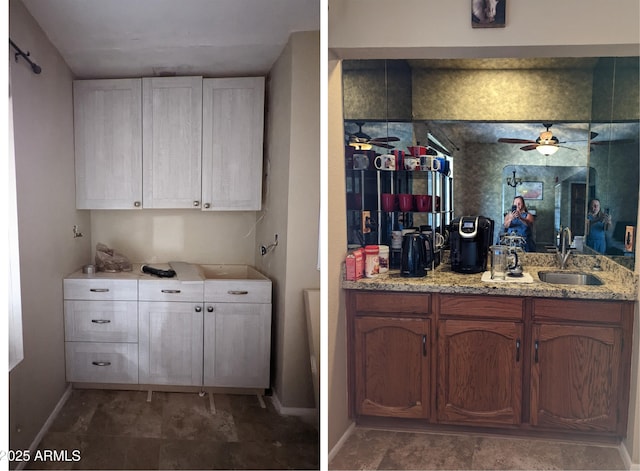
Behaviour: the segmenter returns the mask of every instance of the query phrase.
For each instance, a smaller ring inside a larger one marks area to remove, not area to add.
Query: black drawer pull
[[[539,361],[538,351],[539,349],[539,342],[537,339],[534,344],[535,353],[534,358],[535,362],[538,363]]]
[[[427,336],[425,333],[422,337],[422,341],[423,357],[426,357],[427,355],[427,348],[426,346]]]
[[[90,290],[91,292],[95,292],[100,293],[109,292],[109,289],[105,288],[91,288]]]
[[[242,290],[230,290],[229,289],[228,294],[233,295],[244,295],[248,294],[248,291]]]
[[[111,320],[101,319],[94,319],[90,322],[98,324],[107,324],[111,322]]]
[[[173,294],[177,294],[181,293],[181,290],[169,289],[162,289],[161,291],[162,293]]]
[[[111,362],[107,361],[93,361],[92,364],[96,366],[110,366],[111,364]]]
[[[520,350],[521,342],[519,338],[516,341],[516,362],[519,362],[520,360]]]

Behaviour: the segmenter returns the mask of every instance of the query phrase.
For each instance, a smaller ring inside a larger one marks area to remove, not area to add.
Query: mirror
[[[543,244],[555,242],[554,234],[560,224],[575,228],[576,235],[584,231],[580,222],[580,205],[583,222],[586,216],[588,199],[595,197],[601,199],[603,208],[609,208],[613,218],[611,236],[617,235],[616,221],[637,226],[638,190],[638,139],[640,132],[638,109],[638,57],[630,58],[483,59],[409,61],[401,60],[373,61],[348,60],[343,62],[345,139],[362,121],[367,135],[402,137],[395,148],[407,151],[406,147],[426,140],[427,133],[435,135],[453,154],[453,206],[455,215],[481,214],[493,218],[498,226],[514,189],[505,184],[514,170],[535,187],[542,183],[543,200],[527,201],[538,212],[536,236]],[[561,148],[555,155],[544,156],[534,150],[522,151],[522,145],[497,142],[500,137],[534,140],[545,130],[545,123],[553,123],[549,130],[559,139]],[[606,253],[617,261],[633,268],[633,253]],[[412,128],[411,145],[404,142],[409,134],[400,135],[410,122]],[[581,204],[577,195],[571,196],[571,187],[576,191],[586,190],[586,197]],[[372,151],[381,155],[389,150],[373,146]]]

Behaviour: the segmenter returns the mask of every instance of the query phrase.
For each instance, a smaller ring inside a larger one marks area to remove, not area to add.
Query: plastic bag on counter
[[[127,257],[119,253],[102,243],[98,243],[96,246],[96,250],[95,261],[97,270],[107,272],[132,271],[132,266]]]

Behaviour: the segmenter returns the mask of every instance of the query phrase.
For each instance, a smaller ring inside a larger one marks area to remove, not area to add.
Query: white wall
[[[283,407],[290,408],[314,408],[314,403],[303,296],[304,288],[320,288],[320,276],[317,270],[319,204],[320,198],[320,129],[319,32],[292,33],[289,42],[271,70],[268,84],[267,147],[265,157],[264,209],[260,215],[256,239],[258,245],[270,245],[278,233],[278,247],[263,257],[259,255],[255,265],[273,280],[274,292],[273,342],[275,351],[273,369],[275,394]]]
[[[507,2],[506,28],[484,29],[471,29],[470,2],[445,2],[437,0],[408,0],[401,2],[390,2],[383,0],[329,0],[329,57],[336,59],[359,59],[376,58],[399,59],[419,58],[562,57],[640,55],[640,3],[636,0],[622,0],[608,4],[606,14],[602,14],[602,4],[594,0],[568,0],[561,2],[546,0],[531,2]],[[328,272],[329,340],[328,376],[330,381],[328,447],[332,450],[351,424],[345,413],[347,409],[346,358],[346,344],[341,337],[346,326],[344,318],[344,303],[339,289],[331,289],[332,283],[340,278],[340,265],[346,253],[346,242],[334,235],[340,231],[346,234],[346,226],[338,216],[346,211],[344,199],[336,199],[329,207],[329,224],[337,224],[329,232],[328,244],[330,248]],[[328,194],[344,194],[343,134],[336,132],[329,135],[329,168],[335,170],[328,182]],[[639,429],[640,394],[637,374],[631,390],[629,421],[630,436],[625,442],[633,463],[640,463]],[[638,318],[636,314],[632,370],[638,370]],[[341,90],[340,81],[330,76],[329,93],[337,100]],[[543,29],[532,19],[542,17],[546,23]],[[330,109],[329,120],[340,119]]]
[[[95,257],[96,243],[101,242],[125,255],[133,262],[160,263],[172,261],[184,261],[194,263],[225,264],[255,264],[257,253],[255,231],[256,227],[256,212],[251,211],[225,212],[216,213],[197,210],[128,210],[112,211],[91,211],[91,257]]]
[[[90,253],[90,225],[88,211],[75,211],[72,87],[72,76],[67,66],[19,0],[11,0],[9,12],[10,38],[22,49],[30,52],[32,59],[42,67],[42,73],[36,76],[25,61],[10,62],[14,120],[17,192],[24,345],[24,360],[9,374],[10,449],[27,449],[65,390],[62,277],[82,265]],[[73,239],[73,224],[78,224],[86,237]]]

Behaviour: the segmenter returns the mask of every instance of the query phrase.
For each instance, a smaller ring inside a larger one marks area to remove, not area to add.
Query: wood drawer
[[[127,300],[136,301],[138,298],[138,280],[121,280],[92,278],[94,279],[63,279],[64,299],[77,300]]]
[[[204,296],[205,302],[240,303],[271,303],[272,295],[272,285],[270,281],[234,280],[207,280],[204,284]]]
[[[406,313],[429,314],[431,311],[431,295],[422,293],[374,292],[368,293],[358,292],[353,294],[354,298],[355,309],[357,313],[373,313],[378,312],[387,314]]]
[[[522,319],[524,314],[524,299],[520,297],[474,296],[476,295],[440,295],[440,315],[447,316],[477,316],[506,319]]]
[[[66,300],[64,304],[65,334],[65,341],[127,342],[138,342],[138,301],[100,301]]]
[[[85,342],[65,342],[66,368],[67,381],[74,382],[119,383],[138,383],[138,343],[107,343]]]
[[[629,303],[621,302],[591,300],[558,300],[542,298],[535,298],[533,315],[535,320],[564,320],[603,323],[613,323],[618,324],[622,322],[625,310]]]
[[[139,280],[139,301],[166,301],[170,302],[174,301],[185,302],[203,302],[203,281],[193,282],[183,282],[176,280]]]

